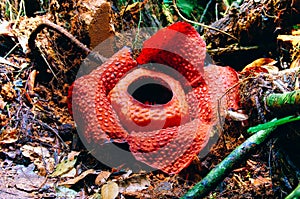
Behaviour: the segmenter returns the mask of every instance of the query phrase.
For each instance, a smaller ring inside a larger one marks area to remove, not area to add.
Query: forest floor
[[[210,147],[209,153],[202,157],[196,156],[190,165],[178,174],[169,175],[159,170],[149,171],[134,171],[124,163],[111,169],[100,162],[86,149],[79,136],[73,118],[68,109],[68,89],[76,77],[79,68],[86,55],[84,51],[64,37],[53,31],[45,30],[37,36],[35,42],[38,49],[35,53],[28,45],[29,36],[42,20],[49,20],[65,29],[88,46],[94,46],[98,39],[112,34],[125,41],[116,44],[115,48],[121,48],[125,42],[133,46],[131,35],[125,31],[137,28],[151,26],[159,29],[177,21],[187,21],[176,12],[172,2],[167,1],[163,4],[155,1],[134,2],[118,1],[110,1],[110,12],[99,16],[103,33],[87,31],[87,27],[98,28],[82,22],[92,17],[97,22],[97,17],[89,10],[95,5],[103,4],[104,0],[75,2],[66,0],[62,1],[53,0],[43,4],[38,1],[17,1],[1,1],[0,44],[0,166],[0,198],[156,198],[180,198],[191,188],[202,179],[228,155],[248,138],[247,128],[279,116],[272,112],[260,114],[259,107],[253,107],[254,102],[245,106],[246,112],[251,115],[248,121],[236,121],[226,117],[221,135]],[[203,198],[284,198],[297,187],[300,177],[299,146],[299,122],[278,128],[273,136],[235,165],[227,175]],[[214,34],[214,30],[208,30],[199,25],[192,24],[204,36],[209,54],[218,65],[229,65],[239,72],[247,65],[261,57],[261,62],[256,62],[258,68],[267,65],[270,61],[267,57],[274,61],[272,66],[282,70],[292,68],[299,68],[299,36],[292,34],[292,29],[297,30],[297,23],[287,27],[272,24],[270,28],[262,27],[253,22],[253,26],[248,33],[250,38],[256,38],[251,31],[265,31],[276,40],[261,38],[268,41],[269,47],[255,39],[240,43],[250,47],[237,52],[233,52],[237,47],[232,44],[232,40]],[[178,1],[177,5],[185,17],[191,16],[195,20],[201,18],[200,10],[207,14],[202,21],[225,31],[231,28],[238,31],[229,33],[243,39],[244,34],[233,28],[232,24],[228,22],[228,28],[218,25],[218,21],[226,19],[245,8],[247,1],[235,10],[222,1],[215,1],[221,5],[217,14],[211,1],[205,1],[196,8],[196,1]],[[299,89],[299,69],[291,81],[294,90]],[[277,40],[277,28],[285,29],[282,40]],[[249,5],[249,16],[257,11]],[[293,110],[292,114],[299,114],[299,110]],[[114,49],[108,49],[107,53],[114,52]],[[112,28],[107,30],[103,26]],[[257,79],[264,79],[258,75]],[[235,60],[240,57],[239,63]],[[293,9],[298,9],[296,4]],[[246,16],[239,14],[241,18]],[[107,16],[108,22],[104,22]]]

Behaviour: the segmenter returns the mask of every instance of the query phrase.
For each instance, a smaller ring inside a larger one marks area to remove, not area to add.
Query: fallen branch
[[[182,199],[199,198],[203,197],[214,187],[232,170],[234,165],[241,160],[247,155],[248,155],[269,137],[275,128],[274,126],[273,128],[269,128],[258,132],[250,137],[242,144],[233,151],[219,164],[207,174],[205,178],[204,178],[191,189],[183,196],[180,198]]]
[[[106,61],[108,59],[98,53],[91,50],[85,45],[77,39],[70,33],[62,27],[46,19],[34,29],[30,35],[29,39],[28,40],[28,46],[32,53],[36,48],[35,40],[36,40],[38,33],[39,33],[45,28],[47,28],[56,32],[62,35],[67,38],[77,46],[84,51],[84,53],[94,60],[98,63],[102,63]]]
[[[204,178],[192,188],[183,196],[180,198],[185,199],[203,197],[224,178],[227,173],[231,171],[234,165],[241,160],[247,155],[248,155],[267,139],[276,128],[277,126],[300,120],[300,116],[289,116],[279,119],[274,119],[267,123],[258,125],[254,127],[249,128],[247,132],[252,133],[257,132],[246,140],[246,141],[229,154],[224,160],[208,173],[206,177]]]

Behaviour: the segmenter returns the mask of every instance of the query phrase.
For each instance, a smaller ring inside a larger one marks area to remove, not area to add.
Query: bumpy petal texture
[[[77,125],[78,131],[83,133],[85,138],[89,142],[102,143],[109,139],[117,139],[114,141],[124,141],[128,134],[126,130],[122,127],[120,122],[107,97],[109,92],[123,76],[126,73],[133,68],[137,66],[136,61],[131,56],[131,50],[125,47],[117,53],[103,64],[89,74],[81,77],[74,82],[72,94],[72,107],[74,119]]]
[[[186,23],[182,22],[178,22],[160,30],[151,37],[151,38],[144,42],[142,51],[137,59],[138,64],[143,64],[151,62],[154,62],[167,65],[174,68],[184,76],[189,82],[193,82],[198,83],[194,81],[202,77],[204,63],[206,52],[206,45],[196,30],[190,25]]]
[[[209,94],[213,100],[212,101],[212,106],[213,110],[218,110],[218,99],[220,102],[221,108],[238,110],[239,106],[239,98],[238,81],[239,81],[237,72],[233,69],[230,67],[223,67],[215,65],[208,65],[210,66],[204,68],[204,79],[208,86]]]

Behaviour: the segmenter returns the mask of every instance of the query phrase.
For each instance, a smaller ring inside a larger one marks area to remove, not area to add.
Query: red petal
[[[208,141],[209,137],[209,133],[212,127],[212,126],[205,123],[202,123],[200,119],[196,119],[184,125],[171,128],[163,129],[156,131],[144,133],[143,132],[131,133],[127,140],[130,146],[130,150],[131,150],[136,159],[147,164],[148,165],[161,170],[167,173],[172,174],[178,173],[184,168],[190,164],[193,159],[206,145]]]
[[[130,49],[126,48],[123,48],[106,62],[86,76],[81,77],[75,81],[73,90],[72,101],[73,115],[76,122],[78,131],[84,134],[85,139],[89,142],[99,143],[104,142],[107,138],[118,139],[126,139],[127,133],[120,124],[120,122],[107,97],[109,92],[123,76],[128,71],[136,66],[136,61],[132,59]]]
[[[212,109],[216,111],[218,110],[218,100],[222,98],[222,106],[225,106],[226,110],[231,108],[237,110],[239,107],[239,95],[238,84],[237,84],[239,80],[236,71],[230,67],[225,67],[213,65],[204,68],[205,72],[204,73],[204,79],[208,86],[209,93],[211,97],[211,99],[215,99],[214,100],[212,104]]]
[[[190,82],[194,82],[194,80],[199,78],[203,72],[204,62],[206,54],[206,47],[205,43],[200,36],[196,30],[190,24],[183,22],[178,22],[160,30],[156,33],[149,39],[144,42],[143,48],[137,60],[138,64],[145,64],[150,62],[154,62],[167,65],[174,68],[179,72]]]

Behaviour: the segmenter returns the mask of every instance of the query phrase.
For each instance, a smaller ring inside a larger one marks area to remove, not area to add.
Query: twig
[[[210,0],[206,5],[206,6],[200,18],[199,23],[203,23],[202,22],[204,18],[205,13],[206,14],[210,4],[212,3],[212,0]]]
[[[214,53],[220,53],[220,52],[224,53],[226,53],[224,52],[229,53],[237,51],[246,51],[259,49],[259,46],[245,46],[247,47],[239,46],[231,46],[224,48],[208,49],[207,48],[207,53],[211,54]]]
[[[137,33],[135,37],[135,39],[133,43],[133,49],[138,39],[138,37],[140,33],[140,27],[142,19],[142,16],[141,7],[139,4],[139,10],[140,8],[139,13],[139,20],[137,29]]]
[[[53,132],[62,143],[64,147],[68,150],[69,150],[69,147],[68,146],[60,136],[57,130],[53,128],[47,124],[42,122],[43,121],[38,120],[39,124],[47,128]]]
[[[92,51],[85,45],[77,39],[71,34],[66,30],[58,25],[48,20],[44,19],[41,24],[38,25],[35,30],[33,30],[28,40],[28,46],[31,51],[35,50],[36,48],[35,40],[39,32],[41,32],[44,28],[48,28],[66,37],[80,48],[88,55],[96,61],[102,63],[106,61],[108,59],[97,53]]]
[[[47,66],[57,81],[58,78],[50,65],[46,58],[44,54],[41,50],[39,46],[38,48],[41,53],[41,56],[45,62]]]
[[[6,53],[6,55],[2,58],[6,59],[17,47],[21,44],[19,43],[18,43],[14,45],[13,48],[12,47],[8,53]]]
[[[234,36],[226,32],[211,26],[205,25],[205,24],[193,21],[186,18],[181,14],[176,4],[176,0],[173,0],[173,4],[174,8],[180,17],[184,20],[190,23],[198,25],[203,27],[204,28],[210,29],[224,34],[236,40],[237,41],[239,41],[238,38],[237,38]]]

